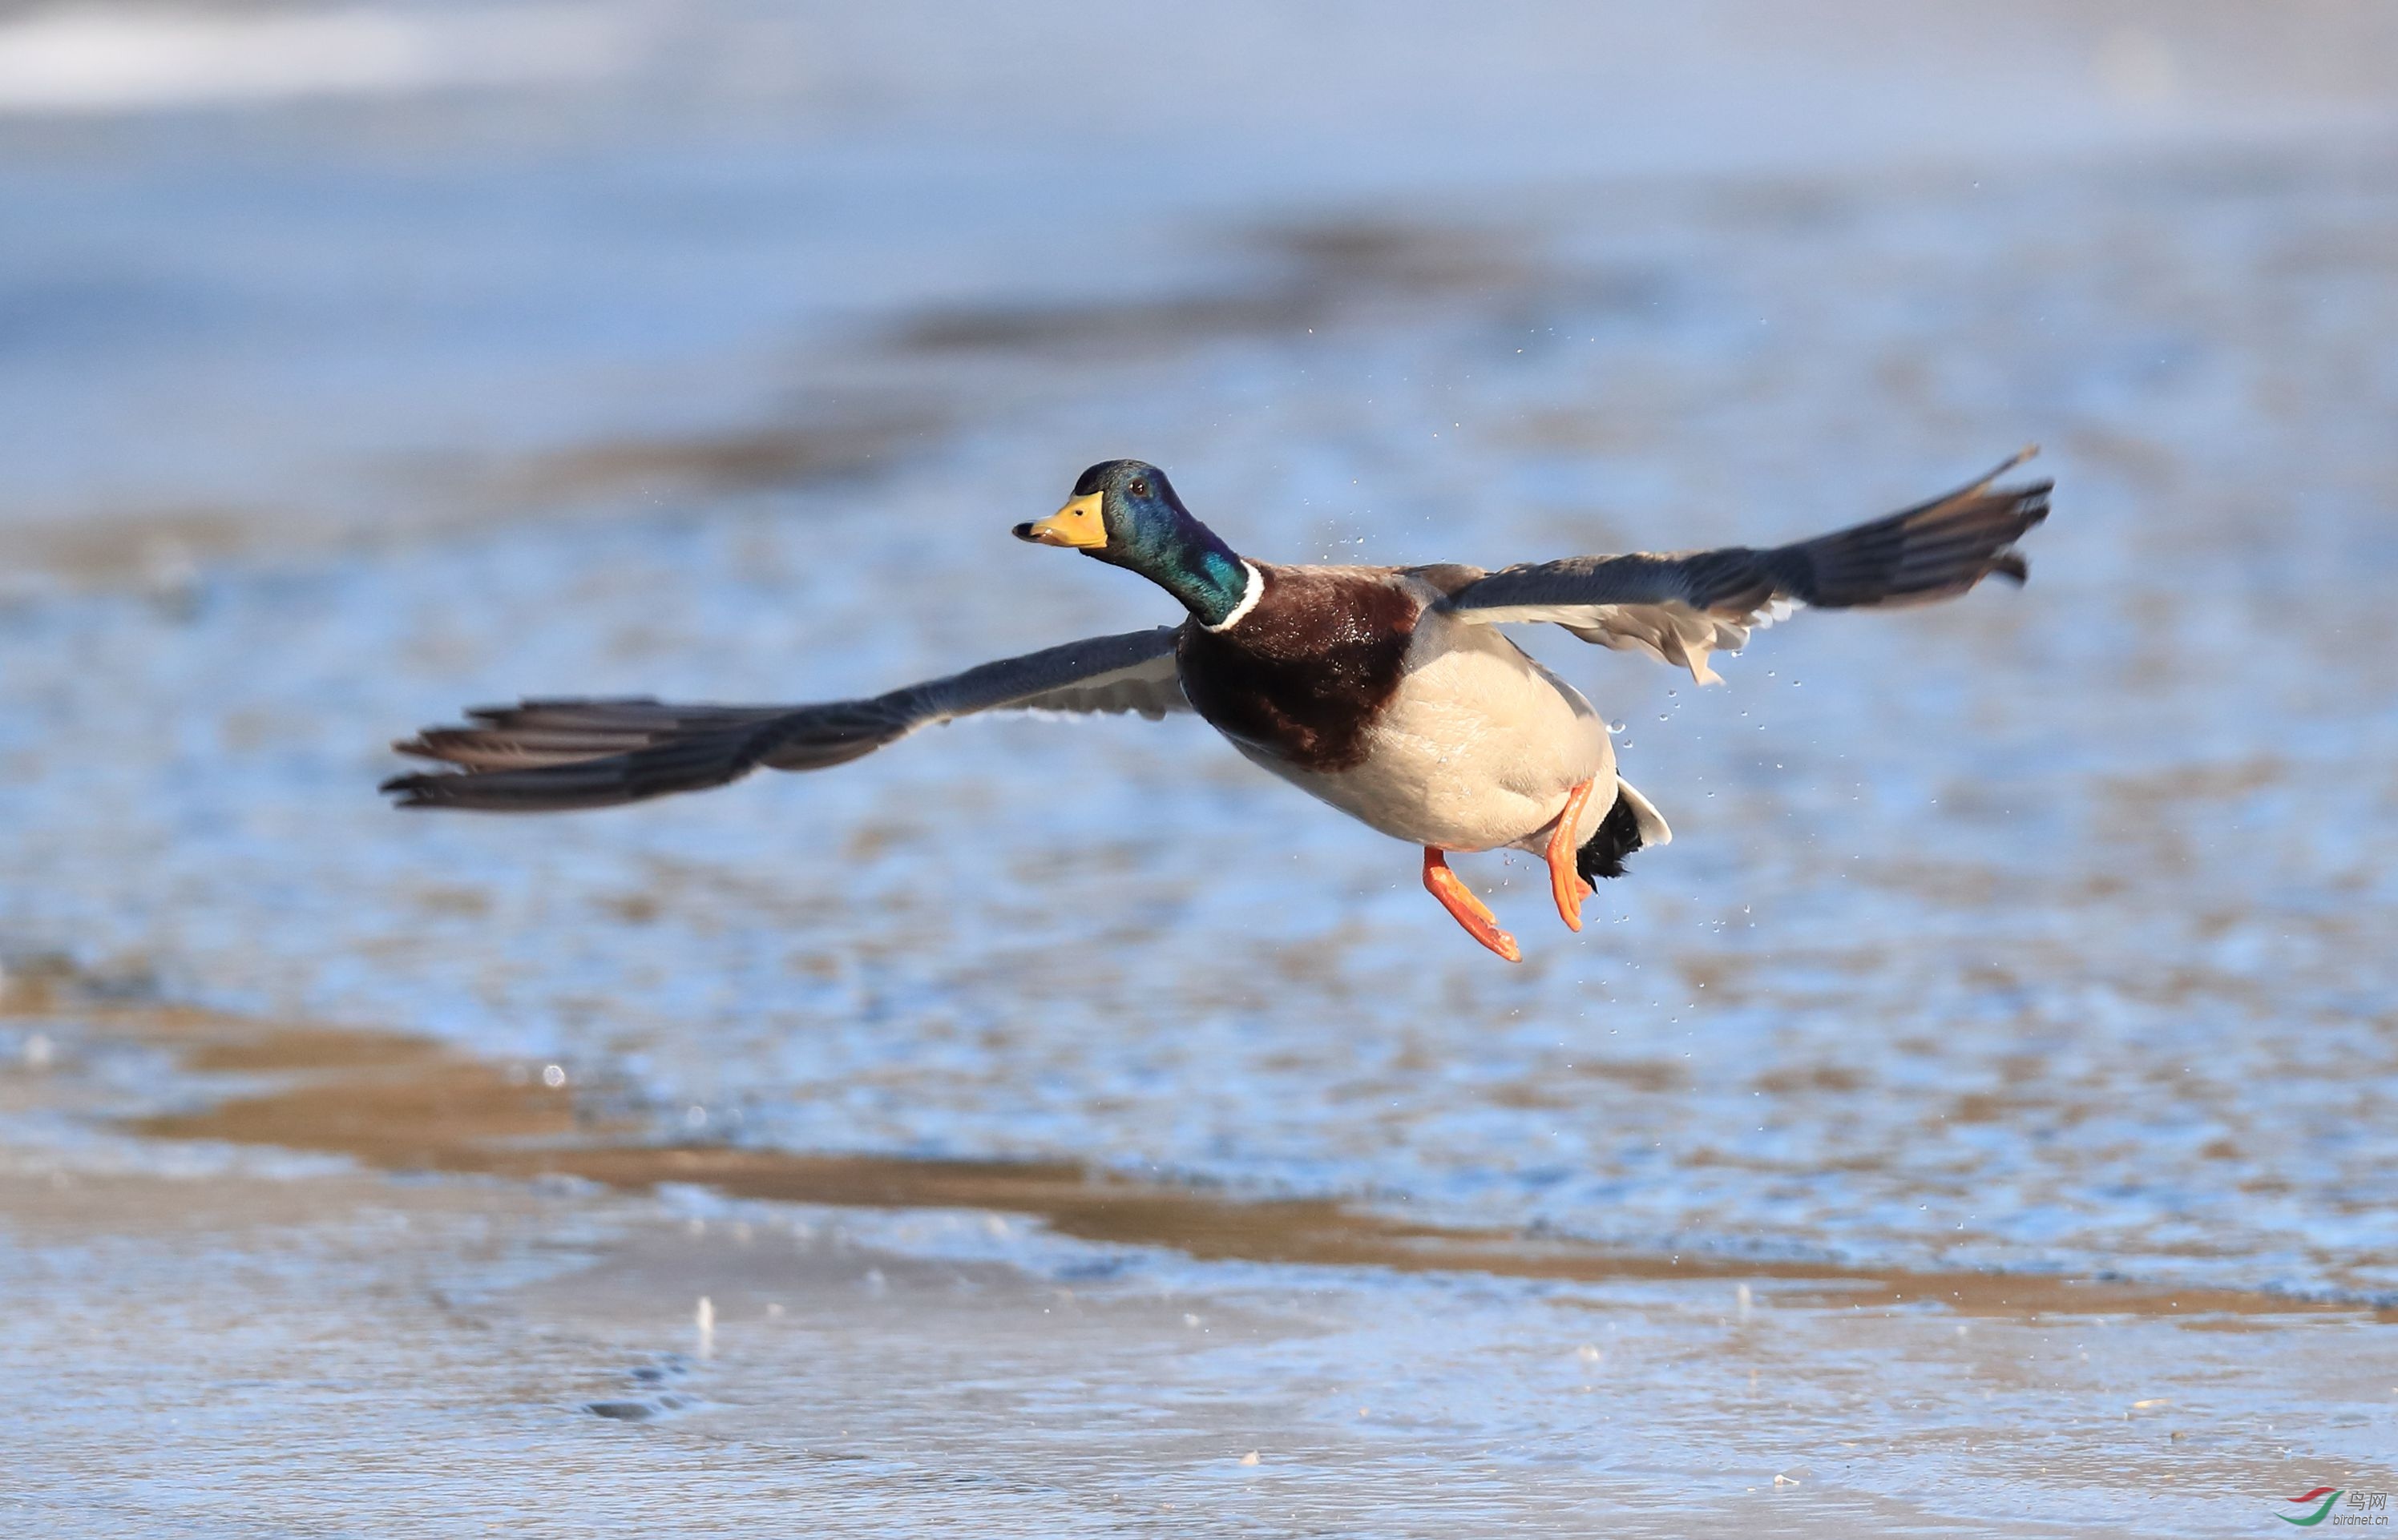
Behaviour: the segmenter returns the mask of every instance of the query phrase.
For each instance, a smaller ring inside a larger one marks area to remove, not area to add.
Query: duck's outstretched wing
[[[1829,609],[1923,603],[1962,594],[1994,572],[2020,584],[2028,570],[2014,543],[2048,515],[2049,480],[2000,489],[1993,482],[2036,451],[2028,448],[1967,487],[1885,517],[1818,538],[1770,549],[1737,547],[1682,553],[1588,556],[1507,568],[1463,584],[1437,606],[1459,620],[1486,623],[1552,622],[1599,646],[1641,651],[1688,668],[1701,684],[1718,681],[1707,661],[1710,651],[1738,652],[1753,631],[1801,606]]]
[[[1139,715],[1153,719],[1188,708],[1177,676],[1172,626],[1075,641],[864,699],[793,706],[674,705],[649,699],[548,700],[469,710],[470,725],[431,729],[395,745],[398,752],[458,766],[460,770],[408,774],[383,783],[400,806],[530,811],[604,807],[724,784],[756,768],[813,770],[857,758],[923,726],[993,709]]]

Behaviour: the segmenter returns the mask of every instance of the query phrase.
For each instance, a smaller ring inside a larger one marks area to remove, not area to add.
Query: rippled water
[[[188,597],[26,602],[9,615],[16,928],[91,955],[136,954],[210,997],[415,1027],[629,1075],[667,1120],[793,1146],[1079,1156],[1312,1189],[1377,1188],[1610,1238],[2174,1274],[2306,1288],[2389,1289],[2389,983],[2393,675],[2373,642],[2392,548],[2387,350],[2391,187],[2368,168],[2180,193],[2176,243],[2137,250],[2149,209],[2114,178],[1899,208],[1828,194],[1802,216],[1734,199],[1673,225],[1674,199],[1651,197],[1640,228],[1548,235],[1537,274],[1428,293],[1306,338],[1207,338],[1034,406],[860,483],[710,513],[694,506],[202,579]],[[621,813],[515,824],[388,814],[370,797],[379,739],[480,698],[579,689],[769,700],[862,691],[1050,639],[1165,617],[1160,598],[1117,572],[1006,543],[1008,516],[1056,494],[1055,467],[1119,447],[1165,460],[1202,513],[1261,556],[1474,559],[1799,534],[1941,486],[2027,432],[2049,440],[2060,513],[2034,540],[2035,584],[1930,613],[1810,617],[1761,637],[1719,691],[1568,642],[1532,641],[1625,722],[1623,763],[1677,824],[1676,845],[1639,858],[1584,939],[1546,932],[1528,863],[1474,862],[1531,943],[1520,973],[1462,945],[1414,883],[1411,856],[1256,775],[1193,724],[966,724],[837,772]]]
[[[721,127],[578,161],[500,121],[498,161],[446,160],[440,134],[397,109],[300,154],[219,126],[181,146],[119,128],[12,127],[11,186],[61,220],[0,270],[22,331],[4,387],[47,432],[6,475],[18,565],[0,608],[0,935],[177,1001],[423,1033],[601,1088],[632,1133],[783,1151],[1050,1159],[1671,1255],[2108,1277],[2364,1303],[2396,1299],[2398,692],[2383,617],[2398,551],[2398,167],[2386,134],[2126,148],[2085,124],[2075,158],[1962,157],[1945,171],[1867,157],[1653,178],[1657,154],[1527,162],[1546,181],[1327,198],[1334,173],[1260,154],[1094,202],[1087,146],[945,180],[921,152]],[[386,740],[478,700],[572,691],[771,701],[857,693],[1069,636],[1173,618],[1130,576],[1006,539],[1101,456],[1151,457],[1235,546],[1266,558],[1475,561],[1785,539],[1883,511],[1972,475],[2028,437],[2060,487],[2027,587],[1903,615],[1807,615],[1759,636],[1717,690],[1561,636],[1524,639],[1623,725],[1618,751],[1677,836],[1601,892],[1579,938],[1552,926],[1535,863],[1462,860],[1527,948],[1512,971],[1472,946],[1419,890],[1414,856],[1253,771],[1196,722],[968,722],[842,769],[624,811],[522,822],[394,814],[371,796]],[[1394,1362],[1387,1333],[1570,1339],[1546,1295],[1406,1291],[1259,1265],[1209,1282],[1272,1314],[1307,1288],[1340,1296],[1296,1332],[1310,1364]],[[1435,1378],[1460,1408],[1516,1379],[1461,1346]],[[1832,1312],[1801,1330],[1792,1362],[1854,1366]],[[1502,1446],[1545,1425],[1500,1402],[1457,1415]],[[1268,1351],[1206,1386],[1305,1375]],[[1354,189],[1405,180],[1392,157],[1361,160]],[[131,1067],[120,1105],[161,1092]]]

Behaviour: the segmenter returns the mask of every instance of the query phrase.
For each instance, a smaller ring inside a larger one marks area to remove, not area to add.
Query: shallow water
[[[25,448],[1,471],[0,805],[13,845],[0,920],[20,993],[1,1034],[10,1171],[128,1194],[237,1175],[198,1253],[96,1212],[88,1236],[20,1202],[13,1362],[115,1389],[45,1422],[65,1449],[40,1500],[83,1486],[146,1361],[218,1335],[262,1269],[288,1311],[339,1313],[361,1383],[459,1381],[489,1421],[357,1425],[364,1447],[430,1435],[638,1468],[626,1512],[707,1489],[723,1522],[811,1500],[865,1528],[994,1512],[1024,1529],[1175,1527],[1160,1504],[1201,1502],[1231,1529],[1689,1526],[1656,1484],[1704,1492],[1711,1523],[1757,1526],[1785,1466],[1846,1494],[1819,1525],[2121,1525],[2134,1481],[2181,1527],[2247,1533],[2290,1488],[2392,1479],[2398,932],[2398,690],[2379,613],[2398,564],[2398,168],[2367,61],[2307,73],[2268,49],[2244,86],[2205,20],[2030,23],[1906,145],[1827,106],[1959,44],[1917,29],[1823,79],[1770,47],[1663,26],[1647,90],[1474,120],[1435,156],[1383,84],[1357,86],[1355,129],[1219,98],[1178,138],[1110,87],[1087,98],[1104,134],[1017,114],[1055,64],[957,76],[937,50],[882,99],[725,75],[721,38],[765,22],[711,8],[674,49],[587,84],[150,117],[19,115],[0,175],[36,234],[0,254],[11,340],[0,383]],[[1676,825],[1567,935],[1528,861],[1461,861],[1527,944],[1513,971],[1462,938],[1417,888],[1413,856],[1255,773],[1195,723],[967,723],[843,769],[620,812],[521,823],[391,814],[370,795],[390,738],[485,698],[609,690],[755,701],[850,694],[1071,636],[1169,619],[1131,578],[1005,539],[1102,455],[1149,456],[1235,545],[1277,559],[1471,560],[1785,539],[1882,511],[1967,477],[2029,437],[2061,487],[2027,587],[1897,616],[1808,615],[1759,636],[1717,690],[1562,636],[1526,641],[1618,719],[1623,769]],[[595,1145],[709,1148],[717,1192],[648,1188],[670,1171],[370,1149],[322,1081],[299,1081],[298,1118],[243,1130],[202,1110],[322,1064],[198,1061],[109,1015],[126,1005],[430,1037],[505,1079],[558,1065]],[[793,1324],[724,1335],[694,1406],[633,1426],[581,1413],[617,1358],[684,1350],[694,1297],[764,1302],[775,1280],[708,1225],[820,1231],[825,1202],[926,1212],[837,1221],[879,1260],[788,1279]],[[513,1329],[442,1327],[434,1368],[382,1307],[407,1242],[344,1217],[385,1203],[434,1212],[422,1288],[483,1290]],[[195,1433],[151,1520],[223,1523],[210,1493],[304,1487],[322,1466],[223,1464],[227,1435]],[[312,1416],[275,1328],[199,1358],[168,1399],[236,1379],[263,1426]],[[1145,1228],[940,1173],[1010,1158],[1165,1209]],[[65,1328],[109,1269],[123,1311],[187,1279],[193,1303],[121,1353]],[[2006,1292],[2111,1286],[2104,1332],[1929,1286],[1995,1272]],[[840,1447],[844,1464],[707,1488],[694,1450]],[[2028,77],[2095,81],[2035,131],[1994,128],[1975,108]],[[1316,1227],[1219,1245],[1221,1199],[1320,1205]],[[1099,1300],[1087,1351],[1012,1322],[1059,1284]],[[1392,1465],[1458,1464],[1441,1495],[1391,1505]],[[324,1160],[487,1173],[384,1190]],[[1049,1460],[986,1509],[942,1482]],[[855,1159],[812,1187],[734,1176],[827,1155]],[[1184,1315],[1254,1321],[1242,1346],[1183,1346]],[[1803,127],[1691,112],[1758,90]],[[808,34],[836,60],[889,57],[872,30]],[[211,1168],[227,1138],[330,1153]],[[1282,69],[1193,61],[1274,103]],[[465,1474],[420,1519],[492,1510]],[[2324,7],[2316,40],[2370,38],[2370,15]],[[977,1378],[950,1357],[988,1332],[1012,1345]],[[969,1264],[997,1315],[926,1282]],[[1503,69],[1505,35],[1460,46],[1459,72]],[[2181,1407],[2178,1440],[2130,1418],[2136,1400]],[[1275,1436],[1305,1460],[1217,1467]],[[282,1200],[302,1213],[270,1237],[240,1215]],[[1860,1279],[1907,1296],[1858,1324]],[[558,1338],[519,1383],[492,1358]],[[1336,1409],[1405,1405],[1404,1434]],[[1834,1474],[1845,1443],[1894,1461]]]

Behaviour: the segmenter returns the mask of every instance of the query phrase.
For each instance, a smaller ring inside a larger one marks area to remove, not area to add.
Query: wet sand
[[[2025,1533],[2028,1509],[2104,1534],[2229,1529],[2258,1493],[2315,1480],[2387,1485],[2389,1312],[2251,1293],[1991,1275],[1919,1276],[1708,1257],[1614,1256],[1538,1236],[1446,1231],[1350,1204],[1251,1199],[1049,1165],[912,1161],[628,1143],[605,1097],[399,1034],[328,1030],[176,1008],[62,999],[17,998],[7,1024],[74,1048],[40,1100],[103,1104],[110,1058],[165,1051],[197,1110],[146,1116],[129,1129],[167,1151],[130,1163],[108,1145],[7,1150],[10,1321],[0,1354],[42,1438],[7,1499],[21,1523],[80,1531],[453,1533],[458,1525],[562,1532],[612,1523],[718,1533],[810,1516],[873,1530],[985,1523],[1161,1533],[1334,1529],[1437,1535],[1465,1525],[1671,1534],[1717,1526],[1809,1534],[1925,1525],[1952,1533]]]
[[[1421,1225],[1328,1199],[1275,1199],[1136,1179],[1120,1172],[1057,1162],[936,1160],[639,1141],[644,1128],[531,1067],[467,1059],[430,1039],[354,1029],[270,1025],[196,1011],[132,1011],[103,1017],[103,1031],[173,1051],[184,1070],[214,1075],[274,1075],[286,1083],[263,1094],[230,1097],[198,1111],[151,1115],[125,1125],[138,1135],[327,1152],[390,1172],[473,1173],[527,1180],[561,1176],[619,1191],[646,1192],[669,1184],[698,1186],[733,1199],[882,1209],[979,1210],[1032,1217],[1056,1235],[1105,1245],[1166,1247],[1194,1260],[1448,1272],[1590,1283],[1718,1279],[1819,1283],[1818,1290],[1782,1289],[1784,1303],[1856,1307],[1933,1303],[1967,1317],[2356,1314],[2398,1324],[2398,1307],[2257,1291],[2176,1288],[2000,1272],[1914,1272],[1785,1259],[1623,1253],[1518,1233]]]

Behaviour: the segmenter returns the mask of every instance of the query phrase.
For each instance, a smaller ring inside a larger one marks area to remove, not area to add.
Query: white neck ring
[[[1244,596],[1220,623],[1210,624],[1203,623],[1203,630],[1211,633],[1220,633],[1236,624],[1252,611],[1262,597],[1265,584],[1261,573],[1254,565],[1243,558],[1242,565],[1246,574]]]

